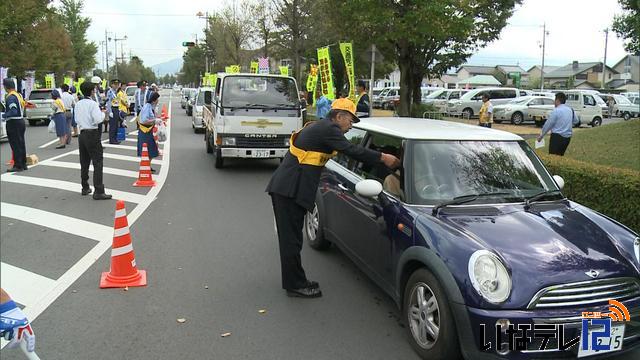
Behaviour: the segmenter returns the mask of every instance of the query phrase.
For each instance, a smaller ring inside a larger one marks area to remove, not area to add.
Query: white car
[[[515,99],[528,95],[527,91],[514,88],[480,88],[472,90],[461,96],[459,100],[450,100],[447,105],[447,111],[450,115],[459,116],[463,116],[466,118],[471,118],[477,115],[482,105],[482,97],[484,93],[488,94],[491,102],[494,106],[505,104]]]
[[[0,141],[4,141],[7,140],[6,123],[2,118],[5,110],[5,105],[3,101],[0,101],[0,120],[1,118],[0,122]]]
[[[129,110],[132,114],[133,113],[135,109],[135,100],[134,96],[137,89],[137,86],[128,86],[125,88],[125,92],[129,106]]]
[[[213,88],[209,87],[202,87],[197,89],[197,92],[195,96],[193,101],[192,112],[192,127],[197,134],[200,131],[204,131],[205,125],[203,118],[203,109],[205,102],[205,94],[208,92],[213,94]]]
[[[554,98],[550,97],[530,96],[515,99],[505,105],[497,105],[493,107],[494,122],[499,123],[503,121],[509,121],[515,125],[520,125],[527,121],[534,121],[529,110],[531,106],[544,105],[554,106]]]
[[[593,127],[600,126],[603,118],[602,107],[598,105],[594,94],[591,92],[579,90],[570,90],[565,93],[567,97],[566,105],[570,107],[574,110],[579,122],[576,126],[583,124],[588,124]],[[537,127],[542,127],[549,115],[554,110],[554,105],[536,105],[529,107],[529,111]]]

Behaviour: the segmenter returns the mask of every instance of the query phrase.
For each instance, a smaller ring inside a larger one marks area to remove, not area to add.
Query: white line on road
[[[97,241],[103,241],[110,238],[114,231],[111,227],[55,213],[5,202],[0,202],[0,210],[2,217],[6,217],[46,227]]]
[[[55,286],[55,280],[43,276],[3,262],[0,262],[0,280],[3,288],[11,289],[11,296],[13,300],[25,306],[31,306],[33,299],[37,299],[40,294],[51,291]]]
[[[51,140],[51,141],[44,144],[38,147],[41,149],[45,148],[59,141],[59,139],[53,139],[55,140]]]
[[[139,163],[141,158],[137,157],[124,155],[107,153],[108,152],[104,152],[103,155],[104,158],[126,161]],[[163,161],[160,159],[151,159],[152,164],[162,165]],[[70,152],[65,155],[79,155],[79,150],[74,150]],[[49,160],[44,160],[47,161]]]
[[[102,148],[111,148],[127,150],[136,151],[137,153],[137,147],[135,146],[129,146],[114,144],[105,143],[101,145],[104,147]]]
[[[108,167],[103,167],[103,173],[108,174],[127,177],[134,178],[138,178],[138,172],[134,171]],[[78,163],[74,163],[61,161],[56,161],[46,160],[40,163],[41,165],[57,167],[73,169],[80,170],[82,166]],[[88,171],[93,171],[93,165],[91,164]]]
[[[79,181],[77,183],[59,180],[26,176],[20,176],[9,173],[1,174],[1,181],[6,182],[27,185],[45,187],[80,193],[82,187]],[[107,188],[107,192],[113,195],[114,198],[133,203],[140,203],[144,200],[145,195],[116,190]]]
[[[93,248],[57,280],[57,286],[51,291],[41,296],[35,305],[23,308],[23,310],[27,316],[32,322],[46,309],[67,289],[95,263],[111,246],[111,239],[109,235],[109,238],[102,241]],[[170,149],[171,127],[167,125],[167,139],[164,150],[165,160],[156,179],[157,185],[150,190],[145,196],[144,201],[134,208],[128,216],[128,221],[130,228],[157,197],[163,186],[168,176],[170,161]],[[170,95],[168,112],[171,114],[171,103],[172,95]],[[2,211],[4,216],[4,209]],[[108,229],[112,232],[111,228]]]

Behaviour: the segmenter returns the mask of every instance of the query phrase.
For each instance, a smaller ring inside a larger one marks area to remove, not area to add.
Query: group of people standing
[[[358,95],[356,101],[356,113],[359,118],[365,118],[370,116],[370,99],[368,94],[366,85],[364,81],[358,81],[357,88]],[[320,91],[317,91],[318,97],[316,100],[316,117],[319,121],[321,119],[326,119],[331,108],[333,101],[329,99]],[[338,99],[346,98],[347,91],[342,91],[337,94]]]
[[[109,88],[106,92],[106,98],[103,102],[99,85],[102,80],[95,75],[91,80],[83,82],[76,97],[76,89],[65,84],[51,92],[53,114],[51,120],[55,125],[55,131],[59,141],[55,149],[61,149],[70,144],[72,137],[78,137],[81,171],[82,196],[93,192],[93,198],[97,200],[111,199],[111,195],[105,193],[103,181],[103,162],[102,129],[109,130],[109,144],[120,144],[117,138],[119,128],[126,127],[125,119],[129,112],[129,104],[123,87],[118,79],[111,80]],[[8,136],[14,159],[14,165],[6,171],[17,172],[27,170],[25,136],[25,107],[30,106],[16,90],[12,79],[3,79],[3,85],[7,91],[6,104],[7,110],[4,115]],[[138,128],[137,155],[141,157],[143,145],[147,144],[150,159],[159,156],[158,147],[153,134],[153,127],[163,121],[156,117],[156,110],[160,95],[157,88],[147,89],[146,81],[139,81],[135,96],[135,112]],[[90,187],[88,181],[89,164],[93,164],[93,184],[95,192]]]

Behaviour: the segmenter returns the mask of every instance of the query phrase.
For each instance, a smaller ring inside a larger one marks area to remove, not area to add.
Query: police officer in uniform
[[[305,213],[313,209],[320,176],[326,162],[340,152],[359,161],[371,164],[383,164],[392,169],[400,167],[400,160],[393,155],[382,153],[353,144],[343,136],[354,123],[359,122],[356,112],[356,106],[351,100],[344,98],[335,100],[326,119],[310,123],[291,137],[289,151],[272,177],[266,189],[272,199],[279,241],[282,279],[282,286],[286,291],[288,296],[308,298],[313,298],[322,296],[318,283],[307,279],[301,263],[300,255],[303,239],[302,231]]]
[[[25,131],[24,114],[24,110],[26,103],[21,94],[16,91],[13,80],[6,78],[3,81],[3,85],[8,93],[6,97],[6,112],[3,114],[6,121],[6,131],[10,146],[13,152],[14,166],[6,171],[9,172],[19,172],[27,169],[26,158]]]

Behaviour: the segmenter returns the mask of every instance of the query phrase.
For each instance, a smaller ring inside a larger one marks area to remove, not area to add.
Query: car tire
[[[208,131],[205,130],[205,134],[204,138],[206,146],[206,152],[209,154],[213,153],[214,150],[212,146],[211,145],[210,138],[208,135]]]
[[[215,149],[215,165],[214,163],[215,168],[219,169],[223,168],[224,164],[224,161],[221,153],[221,149],[219,148],[217,149]]]
[[[602,119],[600,117],[596,117],[592,120],[591,125],[593,127],[601,126],[602,124]]]
[[[316,203],[313,210],[305,215],[303,229],[303,233],[310,247],[316,250],[325,250],[329,248],[331,244],[330,242],[326,240],[321,220],[320,210]]]
[[[624,112],[623,117],[624,120],[627,121],[631,118],[631,114],[628,112]]]
[[[37,120],[35,120],[29,119],[28,122],[30,126],[36,126],[37,122]]]
[[[519,111],[512,114],[511,121],[513,125],[519,125],[523,124],[524,120],[523,114]]]
[[[460,353],[457,334],[452,312],[449,306],[449,300],[438,280],[429,270],[422,268],[412,273],[405,286],[403,302],[403,315],[407,323],[405,327],[412,346],[422,359],[438,360],[455,359],[460,358]],[[434,327],[437,327],[438,331],[434,337]],[[421,298],[422,306],[417,305]]]
[[[469,108],[465,108],[462,112],[463,117],[466,117],[467,119],[471,119],[472,116],[473,118],[474,112],[473,114],[473,109]]]

